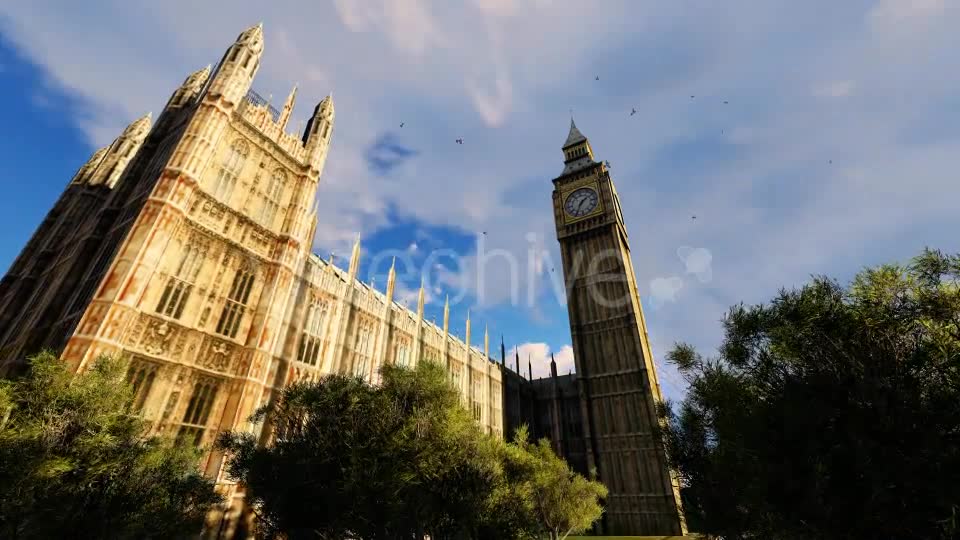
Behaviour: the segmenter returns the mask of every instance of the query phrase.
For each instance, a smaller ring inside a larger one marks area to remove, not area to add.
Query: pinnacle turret
[[[200,93],[210,76],[212,66],[208,65],[190,74],[172,95],[165,109],[166,110],[183,107],[194,100]]]
[[[358,233],[353,248],[349,265],[348,270],[349,275],[355,278],[359,271],[361,248],[361,236],[359,232]]]
[[[281,131],[285,129],[294,108],[297,94],[298,86],[295,84],[292,89],[285,102],[281,111],[278,121]]]
[[[332,93],[318,103],[302,135],[302,141],[307,152],[310,163],[318,172],[322,172],[330,142],[335,116],[335,108],[333,102]]]
[[[212,98],[221,98],[229,106],[238,106],[246,95],[258,70],[264,47],[262,23],[244,30],[227,50],[219,65],[208,93]]]
[[[392,301],[394,294],[396,277],[395,266],[395,261],[396,257],[394,257],[391,264],[388,274],[386,294],[388,303]]]
[[[422,319],[424,311],[425,303],[425,298],[424,281],[422,276],[421,278],[420,287],[418,295],[417,314],[418,318]]]

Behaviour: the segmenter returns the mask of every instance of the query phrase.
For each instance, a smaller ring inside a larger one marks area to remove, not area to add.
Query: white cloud
[[[707,248],[695,248],[683,246],[677,249],[677,255],[684,264],[686,273],[695,275],[701,283],[709,283],[712,279],[712,253]]]
[[[654,307],[659,307],[666,303],[671,303],[676,301],[676,295],[683,287],[683,280],[679,277],[673,276],[671,277],[658,277],[651,280],[649,285],[651,293],[652,302]]]
[[[416,242],[412,242],[408,247],[407,250],[408,252],[413,253],[417,251],[418,250],[418,246]]]
[[[960,252],[960,244],[950,235],[960,188],[953,175],[960,150],[955,101],[960,92],[960,76],[952,69],[957,11],[950,3],[925,0],[880,1],[870,8],[833,2],[731,2],[705,7],[693,18],[676,4],[611,0],[592,12],[573,1],[479,0],[454,7],[440,0],[348,2],[334,4],[279,1],[265,19],[266,53],[254,87],[263,95],[285,96],[293,82],[300,82],[295,119],[304,120],[316,102],[335,86],[338,116],[329,160],[320,184],[317,248],[335,249],[342,265],[358,230],[366,235],[393,225],[391,209],[419,225],[415,239],[421,253],[438,246],[425,229],[435,227],[486,232],[487,249],[501,249],[515,257],[521,281],[519,302],[533,320],[565,333],[565,314],[554,286],[562,278],[550,199],[571,106],[598,156],[618,164],[613,173],[625,215],[641,294],[663,302],[648,323],[652,341],[665,344],[690,339],[707,348],[718,341],[722,312],[732,303],[762,301],[817,272],[843,276],[864,265],[913,255],[926,243]],[[26,56],[47,70],[51,83],[78,96],[74,119],[96,145],[111,141],[130,120],[160,107],[188,73],[217,59],[263,4],[239,0],[227,11],[211,4],[173,0],[156,5],[147,19],[130,3],[10,2],[0,4],[0,32]],[[479,280],[480,261],[475,253],[446,271],[444,285],[482,293],[485,306],[510,304],[514,298],[509,265],[492,263]],[[404,144],[422,153],[388,178],[371,175],[362,156],[377,134],[404,121]],[[684,270],[712,286],[680,289],[676,246],[711,246],[710,252],[681,256]],[[794,30],[798,23],[815,30],[799,36]],[[429,284],[438,298],[441,284]],[[632,121],[625,111],[639,109]]]
[[[419,287],[415,288],[409,288],[398,280],[394,292],[397,302],[415,311],[416,309],[419,296]],[[425,305],[429,305],[433,303],[435,299],[435,292],[425,287],[424,294]]]
[[[532,367],[533,379],[549,377],[551,373],[551,352],[556,363],[558,375],[565,375],[575,371],[573,348],[569,345],[562,345],[558,351],[552,351],[547,343],[528,342],[518,346],[521,374],[525,377],[529,376],[529,368]],[[513,356],[508,355],[507,364],[510,369],[515,369],[515,352]]]
[[[884,25],[902,24],[926,20],[942,14],[947,6],[946,0],[879,0],[867,15],[873,24]]]
[[[813,93],[816,97],[827,98],[837,98],[850,96],[853,92],[856,86],[854,81],[848,80],[841,81],[834,81],[814,86]]]

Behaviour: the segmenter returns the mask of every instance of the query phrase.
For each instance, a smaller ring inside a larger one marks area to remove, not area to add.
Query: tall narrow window
[[[149,396],[156,376],[157,366],[152,364],[136,362],[131,364],[127,371],[126,378],[127,383],[132,386],[132,392],[131,411],[135,414],[140,414],[143,410],[145,404]]]
[[[462,393],[463,389],[461,385],[461,368],[459,362],[451,361],[451,380],[453,384],[458,391]]]
[[[254,280],[254,275],[252,271],[245,269],[240,269],[235,276],[219,321],[216,328],[216,332],[230,338],[236,337],[241,321],[245,312]]]
[[[491,394],[490,403],[492,414],[491,423],[494,431],[499,435],[502,430],[501,420],[502,412],[502,398],[500,385],[496,383],[491,383]]]
[[[404,342],[397,344],[396,354],[393,361],[395,364],[401,367],[410,367],[410,345],[404,341]]]
[[[156,312],[177,319],[181,316],[185,305],[190,294],[195,280],[203,263],[203,253],[200,247],[195,245],[187,245],[183,251],[181,257],[173,275],[168,277],[166,285],[156,308]]]
[[[245,141],[238,139],[231,146],[228,150],[225,158],[220,167],[213,191],[214,197],[223,202],[228,202],[236,185],[238,176],[249,152],[249,147]]]
[[[284,171],[280,169],[276,169],[273,173],[269,183],[264,194],[264,198],[259,221],[264,225],[268,227],[272,225],[280,206],[286,181],[286,175]]]
[[[321,350],[323,326],[327,313],[327,303],[314,301],[308,308],[301,337],[300,347],[298,351],[298,361],[312,366],[316,366]]]
[[[180,426],[177,436],[178,441],[189,441],[195,446],[199,446],[206,430],[211,411],[219,390],[219,381],[205,378],[197,381]]]
[[[372,350],[373,332],[369,326],[363,325],[358,330],[357,338],[355,346],[355,351],[357,359],[355,363],[355,375],[367,379],[369,378],[369,356]]]
[[[474,379],[473,390],[474,416],[476,421],[482,422],[483,398],[483,393],[482,386],[483,378],[475,371],[471,371],[472,377]]]

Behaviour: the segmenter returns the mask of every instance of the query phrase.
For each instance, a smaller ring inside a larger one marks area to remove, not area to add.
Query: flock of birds
[[[631,117],[637,114],[636,108],[631,108],[629,115]],[[455,143],[458,144],[463,145],[463,137],[455,139]],[[604,160],[604,163],[607,168],[610,169],[612,168],[609,161]],[[400,128],[404,128],[405,122],[401,122],[399,125]],[[724,106],[729,104],[729,100],[724,100],[723,102]],[[691,216],[691,220],[696,220],[698,216],[695,215]],[[595,81],[600,81],[599,75],[595,76]],[[694,99],[697,97],[694,95],[690,95],[690,99]],[[487,235],[487,232],[483,230],[483,235]],[[829,164],[832,164],[832,160],[833,159],[829,160]],[[551,268],[551,272],[555,271]],[[723,130],[720,131],[723,133]]]

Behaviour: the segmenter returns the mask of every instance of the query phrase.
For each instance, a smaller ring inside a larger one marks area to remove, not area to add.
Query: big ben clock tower
[[[667,462],[664,444],[659,436],[657,408],[662,400],[635,279],[628,240],[618,197],[608,167],[596,160],[589,142],[571,119],[569,134],[563,147],[564,172],[554,180],[553,203],[557,236],[560,243],[583,424],[588,466],[597,470],[600,479],[609,489],[601,532],[610,535],[686,535],[677,481]]]

